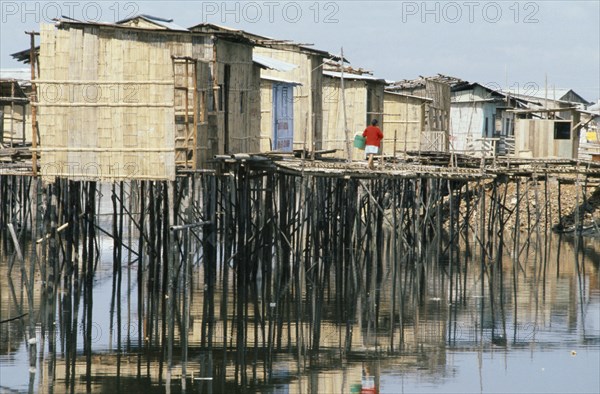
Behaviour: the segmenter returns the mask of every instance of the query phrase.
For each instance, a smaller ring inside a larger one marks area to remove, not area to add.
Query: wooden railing
[[[513,156],[515,153],[515,145],[516,147],[515,138],[513,137],[501,137],[499,151],[499,155],[509,156]]]
[[[586,142],[584,143],[580,143],[578,151],[578,158],[584,160],[597,160],[600,156],[600,143],[596,142]]]
[[[473,139],[467,139],[466,146],[464,153],[470,155],[481,157],[512,156],[515,152],[515,138],[513,137],[499,136],[501,137],[485,137]]]
[[[499,138],[480,138],[472,139],[468,138],[466,144],[465,154],[471,155],[479,157],[492,157],[496,156],[496,149]]]
[[[420,144],[421,150],[426,151],[437,151],[441,152],[446,151],[446,131],[427,131],[421,133],[421,139]]]

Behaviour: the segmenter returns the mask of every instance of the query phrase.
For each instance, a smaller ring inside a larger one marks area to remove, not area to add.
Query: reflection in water
[[[504,224],[502,218],[485,217],[473,224],[448,207],[457,220],[443,224],[436,216],[444,207],[432,205],[432,212],[408,206],[401,201],[421,192],[409,182],[392,185],[392,194],[373,204],[377,183],[344,185],[345,193],[304,195],[299,191],[278,197],[278,211],[264,204],[274,198],[255,192],[238,215],[226,207],[236,202],[220,189],[218,198],[210,179],[199,179],[197,184],[181,184],[192,197],[177,202],[188,223],[211,223],[208,207],[220,208],[218,233],[197,225],[170,227],[163,214],[172,196],[163,184],[117,185],[99,188],[93,183],[63,185],[63,190],[46,189],[47,209],[39,213],[43,231],[23,242],[23,258],[19,262],[14,246],[3,235],[0,266],[0,387],[7,390],[38,392],[260,392],[319,393],[545,391],[597,391],[600,347],[599,241],[594,239],[552,237],[544,240],[534,231],[495,231]],[[553,367],[577,374],[577,386],[568,386]],[[250,184],[258,191],[274,187],[267,179],[264,184]],[[342,206],[347,216],[334,216],[334,206]],[[71,203],[52,204],[57,195]],[[297,213],[283,207],[299,206]],[[399,227],[415,231],[393,232]],[[542,369],[555,373],[541,376]],[[71,224],[59,231],[61,223]]]

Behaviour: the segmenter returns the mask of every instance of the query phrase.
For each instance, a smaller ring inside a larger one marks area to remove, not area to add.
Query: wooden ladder
[[[175,133],[175,162],[177,167],[189,169],[196,169],[197,159],[196,155],[198,120],[197,74],[197,60],[189,57],[172,56],[174,84],[174,111]]]

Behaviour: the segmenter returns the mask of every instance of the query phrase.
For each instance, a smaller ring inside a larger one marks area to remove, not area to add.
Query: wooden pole
[[[139,228],[138,251],[137,274],[137,285],[138,322],[138,346],[141,350],[145,344],[143,334],[146,334],[146,327],[144,323],[144,288],[143,283],[144,261],[144,225],[145,215],[144,215],[146,206],[145,203],[145,181],[141,180],[139,186]],[[137,365],[137,373],[138,379],[141,375],[141,351],[138,352]]]
[[[175,260],[177,246],[175,242],[177,238],[171,233],[165,230],[176,223],[174,223],[175,216],[170,204],[174,201],[175,187],[175,182],[168,182],[168,184],[164,184],[163,193],[165,194],[164,199],[164,217],[163,230],[166,236],[163,240],[165,253],[168,258],[162,263],[167,266],[168,276],[164,279],[167,279],[167,295],[166,316],[168,323],[167,364],[166,384],[166,392],[171,393],[171,384],[173,364],[172,356],[173,354],[173,344],[175,331],[174,326],[174,319],[175,275],[174,258]]]
[[[39,33],[33,32],[26,32],[26,34],[30,35],[30,54],[31,76],[31,83],[32,93],[30,97],[30,101],[32,104],[37,103],[37,87],[35,81],[35,67],[36,63],[35,46],[35,35],[39,35]],[[34,105],[31,106],[32,141],[32,149],[34,150],[32,155],[32,165],[33,177],[37,176],[37,153],[34,149],[37,149],[37,107]],[[25,118],[25,114],[23,114],[23,121]]]
[[[343,114],[343,124],[346,142],[346,146],[347,162],[352,162],[352,154],[351,143],[350,139],[349,130],[347,126],[347,118],[345,98],[344,68],[344,63],[343,46],[341,49],[340,68],[341,72],[340,87],[340,91],[342,104]]]
[[[15,100],[11,99],[10,106],[11,115],[10,118],[10,147],[12,148],[14,145],[14,132],[15,108],[14,101]],[[15,87],[16,81],[12,81],[14,82],[11,82],[11,98],[15,97]]]

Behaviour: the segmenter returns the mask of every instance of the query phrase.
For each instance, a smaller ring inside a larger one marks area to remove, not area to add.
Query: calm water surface
[[[344,393],[600,393],[600,333],[599,240],[587,239],[577,260],[572,239],[554,237],[548,241],[548,254],[544,260],[528,249],[517,266],[505,255],[502,271],[482,276],[479,261],[473,258],[459,275],[451,276],[443,256],[418,275],[401,267],[398,273],[403,282],[394,290],[391,264],[385,270],[379,286],[380,298],[376,304],[371,294],[364,294],[355,308],[357,318],[352,322],[351,347],[345,348],[346,324],[336,321],[336,309],[347,306],[336,301],[335,289],[325,295],[321,333],[321,348],[318,355],[303,354],[296,345],[297,325],[283,326],[281,348],[273,351],[272,368],[267,366],[264,348],[254,349],[255,324],[248,325],[247,380],[245,387],[234,379],[236,348],[229,349],[227,362],[223,363],[223,326],[217,323],[215,349],[211,358],[201,340],[204,283],[201,263],[193,269],[189,343],[187,392]],[[83,301],[75,308],[75,298],[60,290],[52,330],[47,325],[49,312],[39,277],[33,287],[35,338],[27,338],[29,316],[0,324],[0,392],[165,392],[165,366],[159,343],[140,347],[137,331],[145,324],[138,317],[137,265],[133,262],[123,273],[120,301],[121,329],[117,329],[116,306],[113,302],[112,241],[100,237],[102,254],[94,277],[91,337],[92,356],[88,363],[84,355],[85,335],[88,329]],[[8,276],[11,251],[3,250],[0,265],[0,321],[28,312],[28,302],[19,262]],[[181,392],[181,349],[177,338],[173,352],[174,372],[171,392]],[[404,311],[401,324],[390,325],[390,309],[393,293],[397,304],[402,299]],[[36,343],[34,365],[30,366],[28,343]],[[73,344],[76,348],[74,361],[69,349]],[[301,324],[305,336],[311,328]],[[161,326],[161,315],[152,318]],[[233,316],[228,317],[231,330]]]

